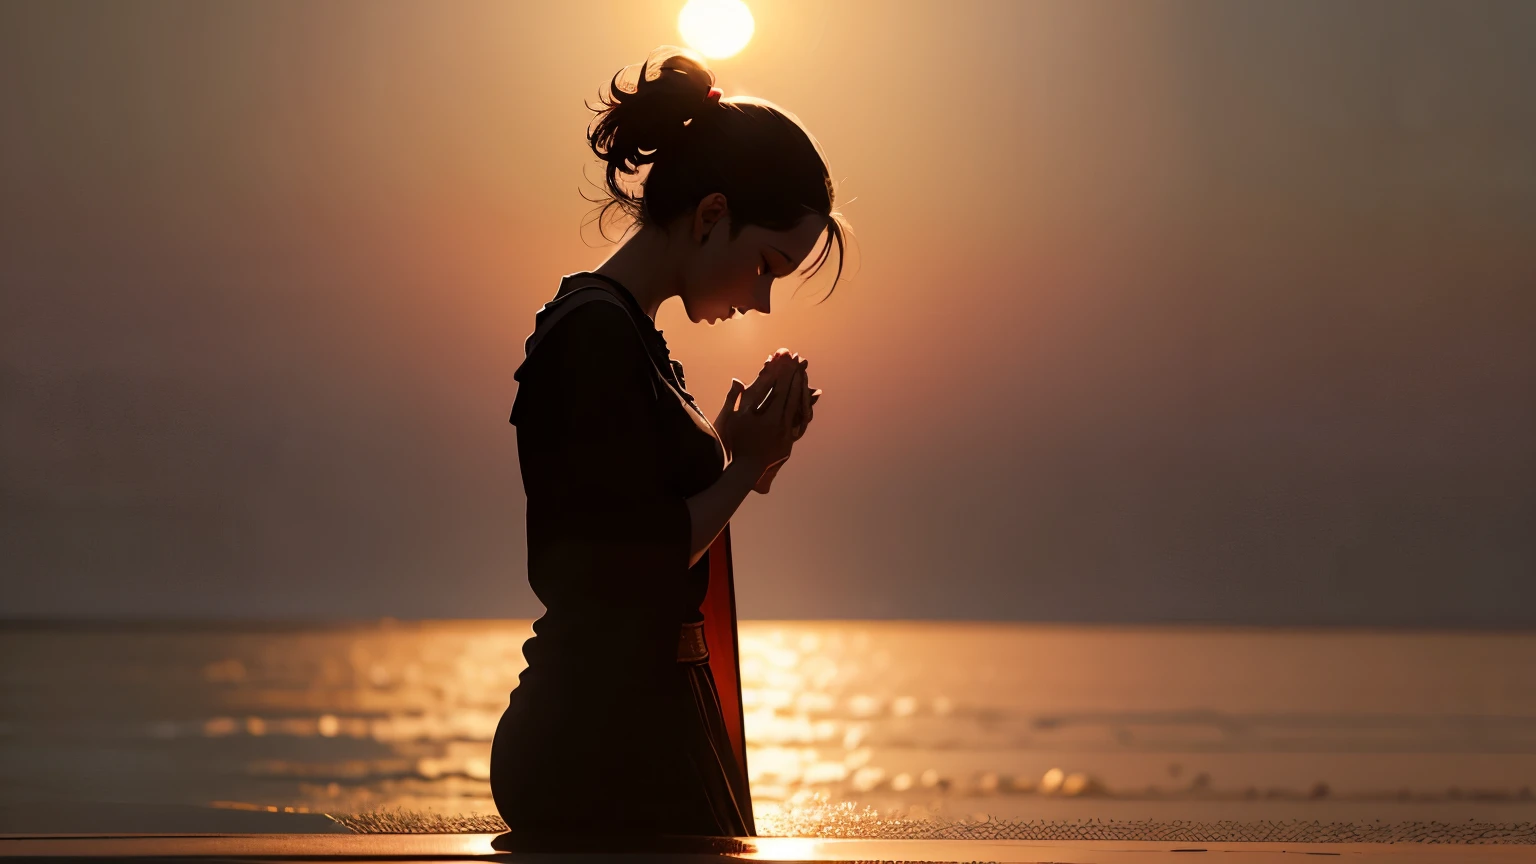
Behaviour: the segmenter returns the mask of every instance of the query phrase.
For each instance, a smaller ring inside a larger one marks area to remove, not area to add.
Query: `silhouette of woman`
[[[528,664],[495,731],[490,780],[496,804],[515,837],[607,834],[749,836],[756,834],[746,774],[728,521],[750,489],[764,494],[813,415],[805,360],[781,348],[768,358],[752,386],[735,379],[713,424],[699,411],[654,319],[661,302],[680,296],[690,321],[711,324],[753,310],[767,314],[774,280],[819,270],[836,243],[841,276],[844,229],[826,162],[816,142],[792,115],[761,99],[722,98],[710,71],[694,53],[665,45],[649,56],[631,90],[615,74],[588,130],[588,145],[606,165],[606,197],[598,223],[612,211],[633,222],[633,232],[597,270],[566,276],[527,340],[512,413],[526,498],[529,583],[547,609],[522,649]]]

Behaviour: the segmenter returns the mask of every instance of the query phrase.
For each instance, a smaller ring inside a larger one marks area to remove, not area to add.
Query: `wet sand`
[[[1061,864],[1149,864],[1190,861],[1190,853],[1200,853],[1198,861],[1230,861],[1248,864],[1295,864],[1300,855],[1370,861],[1433,864],[1536,861],[1536,847],[1512,845],[1240,843],[1191,843],[1104,841],[886,840],[771,838],[653,843],[625,852],[609,849],[557,853],[541,850],[496,850],[494,835],[271,835],[0,837],[0,854],[8,857],[97,859],[143,858],[214,859],[229,861],[304,860],[473,860],[582,862],[603,860],[664,861],[756,860],[761,861],[927,861],[1057,862]]]
[[[141,803],[94,803],[90,804],[34,802],[0,804],[0,836],[93,835],[290,834],[354,834],[351,829],[325,815],[316,813],[288,813],[200,806]]]
[[[491,833],[413,833],[411,820],[361,822],[315,814],[258,812],[212,808],[114,804],[67,808],[41,805],[0,807],[0,857],[13,858],[98,860],[153,859],[248,861],[403,860],[596,861],[601,860],[930,861],[1060,862],[1064,864],[1189,861],[1189,853],[1203,853],[1197,860],[1294,863],[1302,856],[1413,862],[1536,862],[1536,823],[1488,821],[1368,823],[1306,821],[1022,821],[989,819],[954,823],[923,837],[902,836],[911,826],[863,824],[858,837],[634,838],[536,841]],[[354,830],[403,830],[408,833],[350,833]],[[454,820],[443,820],[438,829],[450,831]]]

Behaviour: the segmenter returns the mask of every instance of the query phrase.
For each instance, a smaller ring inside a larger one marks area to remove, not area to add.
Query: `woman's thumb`
[[[724,401],[723,412],[730,412],[735,410],[739,398],[746,386],[738,379],[733,377]]]

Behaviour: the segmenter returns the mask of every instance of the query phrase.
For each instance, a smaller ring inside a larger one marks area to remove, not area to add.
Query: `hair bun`
[[[731,240],[745,226],[754,225],[773,231],[788,231],[813,215],[825,220],[826,241],[806,271],[814,274],[837,246],[838,270],[832,284],[841,276],[845,225],[834,209],[835,191],[830,168],[818,143],[793,115],[765,100],[745,95],[722,100],[712,72],[699,55],[676,46],[661,46],[641,64],[621,69],[611,80],[598,105],[587,104],[597,114],[587,129],[588,145],[605,166],[605,197],[587,200],[600,204],[594,220],[606,240],[605,220],[610,216],[668,230],[693,212],[705,197],[718,192],[728,203]]]
[[[635,174],[640,166],[653,162],[658,154],[675,146],[691,122],[706,109],[719,106],[706,98],[716,79],[701,57],[688,50],[674,46],[662,46],[651,53],[639,67],[632,89],[621,86],[621,79],[635,67],[626,67],[614,75],[606,94],[600,95],[600,106],[588,106],[598,113],[588,130],[588,141],[594,153],[607,164],[608,180],[613,181],[615,173]]]

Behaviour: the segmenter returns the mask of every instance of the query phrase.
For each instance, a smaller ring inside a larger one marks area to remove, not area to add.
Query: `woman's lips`
[[[731,306],[730,309],[730,314],[722,316],[714,316],[707,319],[701,319],[701,321],[707,320],[709,324],[717,323],[724,320],[729,320],[739,316],[745,316],[746,311],[738,307]]]

